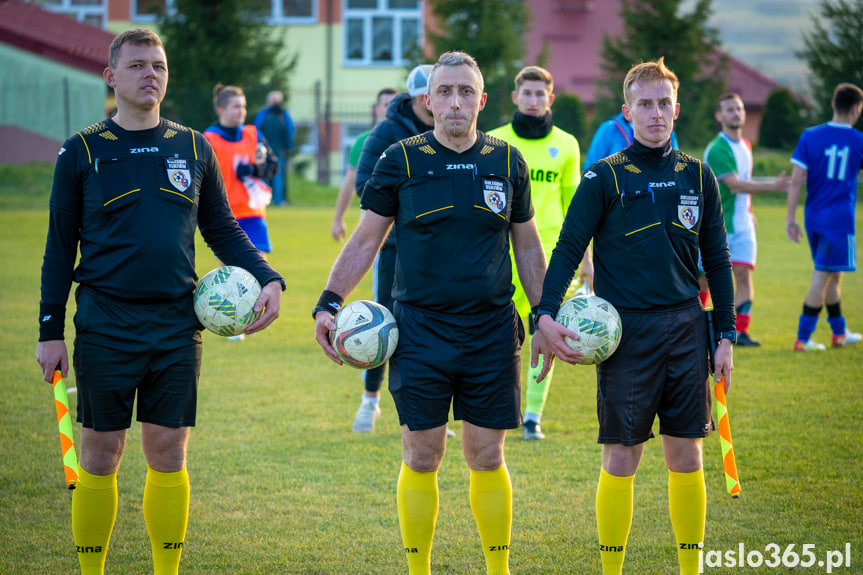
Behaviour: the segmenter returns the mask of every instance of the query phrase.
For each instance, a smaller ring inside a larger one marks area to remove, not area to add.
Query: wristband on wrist
[[[324,310],[334,316],[338,312],[341,307],[343,302],[343,298],[334,292],[328,290],[324,290],[319,298],[317,303],[313,310],[312,315],[314,320],[317,313]]]
[[[539,305],[537,305],[532,307],[529,316],[528,320],[529,328],[529,334],[533,336],[538,328],[538,317]]]

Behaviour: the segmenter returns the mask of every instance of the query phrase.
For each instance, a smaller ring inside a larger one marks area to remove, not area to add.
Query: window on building
[[[317,20],[318,0],[262,0],[267,10],[268,23],[281,25],[288,24],[314,24]],[[175,6],[175,0],[131,0],[131,7],[132,21],[140,22],[155,21],[153,7],[158,12],[164,10],[173,11]]]
[[[103,28],[107,22],[107,0],[37,0],[35,3],[52,12],[63,14],[71,17],[79,21],[98,27]]]
[[[345,0],[343,17],[345,40],[345,60],[348,65],[381,66],[404,66],[409,58],[417,48],[420,39],[422,8],[420,0]]]

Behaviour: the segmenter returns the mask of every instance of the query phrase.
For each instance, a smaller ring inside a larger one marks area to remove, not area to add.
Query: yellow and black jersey
[[[622,309],[648,309],[679,304],[695,298],[698,293],[698,255],[700,250],[710,285],[719,331],[734,329],[733,292],[725,228],[716,178],[708,166],[697,159],[666,146],[659,149],[648,148],[637,142],[624,150],[592,164],[584,174],[568,211],[559,241],[552,255],[544,286],[540,312],[554,315],[589,242],[593,239],[596,293]]]
[[[507,143],[479,132],[476,143],[467,151],[459,153],[437,143],[431,131],[398,142],[387,149],[378,162],[362,196],[362,207],[385,217],[394,217],[399,245],[393,294],[395,300],[430,310],[451,313],[488,311],[507,304],[511,298],[513,289],[509,249],[510,224],[529,221],[533,216],[530,197],[530,183],[524,159],[518,151]]]
[[[58,155],[50,203],[50,222],[42,273],[42,339],[62,339],[62,317],[72,280],[117,299],[142,302],[174,301],[192,292],[196,284],[194,239],[196,226],[222,262],[247,268],[263,284],[280,277],[260,256],[236,222],[228,206],[224,185],[212,148],[200,133],[163,119],[156,128],[127,132],[110,119],[95,124],[67,139]],[[75,268],[76,255],[80,248],[80,258]]]

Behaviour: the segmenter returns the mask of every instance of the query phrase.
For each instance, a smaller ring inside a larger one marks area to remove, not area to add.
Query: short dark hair
[[[833,105],[837,113],[846,114],[850,112],[863,101],[863,90],[855,84],[849,83],[841,83],[835,88],[832,101]]]
[[[217,84],[213,90],[213,104],[215,109],[222,108],[228,105],[228,103],[235,97],[246,96],[241,88],[234,86],[225,86],[221,84]]]
[[[548,88],[549,93],[553,93],[553,78],[550,72],[544,68],[537,66],[527,66],[520,71],[514,79],[516,93],[525,81],[541,81],[545,83]]]
[[[108,63],[110,68],[115,68],[118,60],[121,48],[125,44],[129,44],[137,46],[157,46],[165,49],[159,36],[150,30],[141,28],[137,28],[127,30],[117,35],[113,40],[110,46]]]
[[[724,101],[731,99],[737,99],[742,101],[740,95],[734,92],[729,91],[724,93],[717,99],[717,106],[716,110],[721,112],[721,106]]]
[[[395,88],[387,87],[380,90],[379,91],[376,96],[376,104],[380,102],[380,97],[388,95],[395,95],[399,93]]]

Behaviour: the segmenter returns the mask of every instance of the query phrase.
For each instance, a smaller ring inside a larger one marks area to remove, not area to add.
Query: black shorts
[[[513,429],[521,426],[520,351],[524,336],[523,326],[512,303],[491,313],[465,314],[449,314],[432,312],[396,302],[395,313],[399,328],[399,344],[390,362],[389,388],[397,408],[400,424],[406,424],[412,431],[436,428],[447,423],[451,404],[454,417],[487,429]]]
[[[653,437],[651,429],[657,414],[660,421],[660,433],[672,436],[698,438],[708,436],[712,430],[710,389],[708,379],[708,341],[706,317],[697,299],[687,303],[658,310],[636,311],[619,310],[622,323],[622,337],[619,347],[610,358],[597,365],[597,410],[599,422],[599,443],[637,445]]]
[[[195,426],[197,387],[200,372],[202,349],[200,327],[194,312],[192,294],[174,302],[153,304],[142,304],[117,300],[80,286],[76,292],[77,308],[74,319],[76,330],[73,358],[78,391],[77,420],[85,427],[100,431],[122,430],[130,427],[134,402],[137,394],[137,420],[172,428]]]

